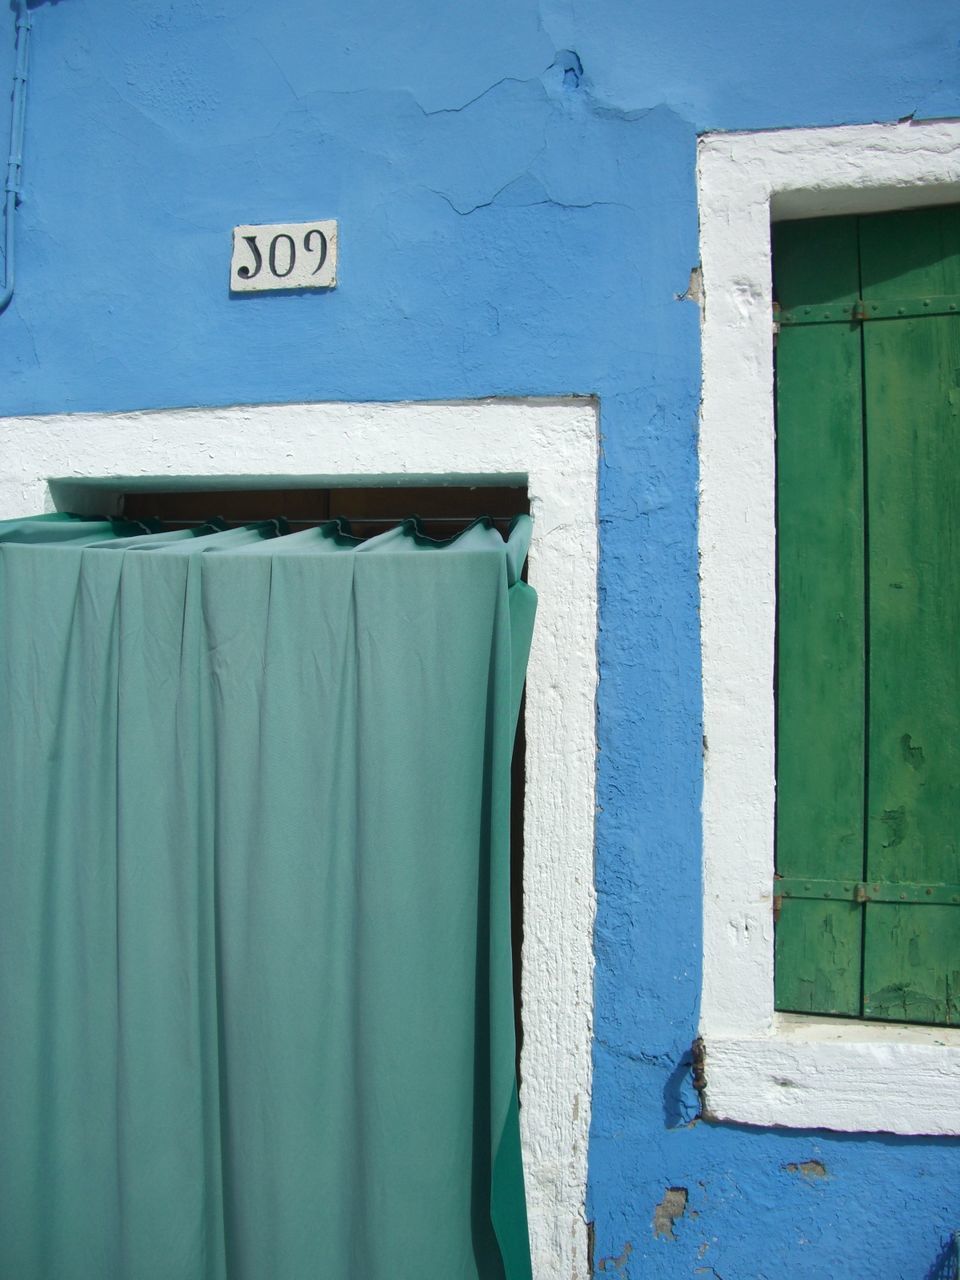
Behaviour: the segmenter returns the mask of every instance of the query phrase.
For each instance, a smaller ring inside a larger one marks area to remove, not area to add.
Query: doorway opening
[[[90,412],[8,418],[1,425],[18,447],[7,451],[0,472],[0,514],[8,518],[58,510],[117,516],[116,497],[131,491],[205,490],[441,486],[473,487],[478,509],[488,504],[485,489],[501,485],[527,488],[533,522],[528,579],[541,595],[527,674],[526,730],[523,1066],[521,1126],[535,1276],[587,1276],[586,1171],[591,1112],[595,888],[596,740],[599,401],[575,395],[442,401],[285,403],[140,409],[121,413]]]

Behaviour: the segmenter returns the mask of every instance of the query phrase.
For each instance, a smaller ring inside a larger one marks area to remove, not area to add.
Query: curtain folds
[[[531,526],[520,516],[506,541],[484,521],[444,544],[426,540],[412,521],[361,544],[337,523],[283,536],[278,526],[158,534],[101,521],[46,517],[0,523],[0,1280],[530,1280],[517,1116],[509,916],[510,762],[536,597],[519,578]]]

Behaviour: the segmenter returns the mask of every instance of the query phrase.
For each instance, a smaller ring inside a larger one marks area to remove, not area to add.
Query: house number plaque
[[[333,288],[336,284],[337,250],[337,223],[334,219],[295,224],[245,225],[234,227],[230,287],[232,292],[244,292]]]

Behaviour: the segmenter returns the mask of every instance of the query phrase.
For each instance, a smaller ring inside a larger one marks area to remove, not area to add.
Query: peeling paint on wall
[[[654,1236],[675,1240],[676,1238],[674,1227],[675,1222],[686,1213],[688,1198],[688,1192],[686,1188],[680,1187],[668,1187],[661,1200],[654,1209],[652,1225]]]
[[[823,1179],[828,1176],[826,1167],[820,1160],[810,1159],[800,1162],[789,1162],[783,1166],[786,1172],[793,1174],[799,1174],[806,1179]]]
[[[633,1246],[631,1242],[627,1242],[620,1253],[615,1257],[611,1256],[600,1259],[597,1269],[599,1273],[625,1276],[628,1262],[633,1252]]]

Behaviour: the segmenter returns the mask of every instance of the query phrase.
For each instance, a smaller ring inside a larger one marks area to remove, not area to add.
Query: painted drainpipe
[[[16,15],[16,60],[12,98],[12,111],[10,145],[5,188],[4,213],[4,286],[0,296],[0,313],[6,308],[12,298],[14,289],[14,231],[15,215],[20,189],[27,75],[29,34],[31,23],[26,0],[18,0]]]

